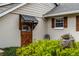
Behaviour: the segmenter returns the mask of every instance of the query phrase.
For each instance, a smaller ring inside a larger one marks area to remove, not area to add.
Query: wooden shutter
[[[52,18],[52,28],[54,28],[54,24],[55,20],[56,19]]]
[[[67,28],[68,24],[67,17],[64,17],[64,28]]]
[[[21,15],[19,15],[19,29],[20,31],[22,27],[21,24]]]
[[[76,31],[79,31],[79,16],[76,16]]]

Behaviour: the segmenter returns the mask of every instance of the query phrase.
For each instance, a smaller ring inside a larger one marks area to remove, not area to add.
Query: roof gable
[[[66,13],[66,12],[70,12],[74,13],[71,11],[78,11],[79,13],[78,9],[79,11],[79,3],[61,3],[60,5],[50,11],[43,16],[52,16],[61,15],[62,13],[62,15]]]

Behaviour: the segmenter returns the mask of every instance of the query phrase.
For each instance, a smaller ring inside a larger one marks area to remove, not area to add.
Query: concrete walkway
[[[2,56],[4,52],[4,51],[0,49],[0,56]]]

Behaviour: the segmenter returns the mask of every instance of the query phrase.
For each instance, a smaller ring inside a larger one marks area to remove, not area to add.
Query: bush
[[[57,55],[62,56],[79,56],[79,49],[71,48],[67,48],[63,50]]]
[[[73,48],[68,48],[62,49],[62,50],[58,52],[58,56],[79,56],[79,42],[76,42],[74,43],[75,47]]]
[[[7,56],[16,56],[16,48],[18,47],[12,47],[8,48],[4,48],[3,51],[4,49],[4,54],[2,55]]]
[[[76,48],[79,48],[79,42],[76,42],[75,45]]]
[[[79,56],[79,42],[76,42],[75,45],[77,47],[69,48],[62,49],[62,46],[60,46],[60,41],[58,40],[42,40],[32,43],[29,45],[25,47],[21,47],[19,48],[15,47],[7,48],[4,49],[5,52],[4,53],[5,56],[17,56],[15,55],[20,56]]]
[[[54,56],[58,54],[56,53],[60,50],[59,41],[57,40],[41,40],[43,41],[39,41],[31,44],[26,47],[22,47],[17,49],[16,54],[16,55],[21,56]]]

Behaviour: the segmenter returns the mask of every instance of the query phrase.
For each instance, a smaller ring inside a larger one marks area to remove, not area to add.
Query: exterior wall
[[[29,3],[19,8],[12,12],[15,13],[27,15],[37,16],[38,17],[42,17],[43,14],[47,13],[47,11],[49,11],[55,7],[56,6],[52,3]]]
[[[43,39],[45,34],[46,34],[47,30],[46,32],[47,28],[46,30],[47,26],[46,28],[46,21],[41,18],[37,18],[38,22],[38,23],[34,30],[33,31],[33,41],[36,40]]]
[[[51,4],[49,3],[29,3],[19,8],[12,12],[13,13],[15,13],[27,15],[35,16],[39,22],[38,23],[38,24],[33,31],[33,40],[39,39],[43,39],[45,34],[46,34],[47,30],[46,32],[46,22],[40,17],[44,16],[42,15],[46,13],[55,7],[55,6],[52,2]]]
[[[76,31],[76,15],[69,15],[68,18],[68,27],[63,29],[55,29],[51,27],[51,19],[48,19],[48,24],[47,22],[48,26],[48,34],[50,34],[51,39],[60,39],[60,36],[64,34],[70,33],[75,39],[77,41],[79,41],[79,31]]]
[[[21,42],[20,37],[20,32],[18,26],[19,16],[15,14],[8,14],[0,18],[0,48],[9,47],[21,46],[20,45],[20,40]]]
[[[51,4],[49,3],[29,3],[19,8],[12,12],[12,13],[16,13],[21,14],[35,16],[37,18],[38,22],[38,23],[34,30],[33,31],[33,40],[39,39],[43,39],[45,34],[46,34],[47,30],[46,32],[47,28],[46,30],[46,23],[42,18],[43,14],[47,13],[49,11],[55,7],[55,6],[52,2]]]

